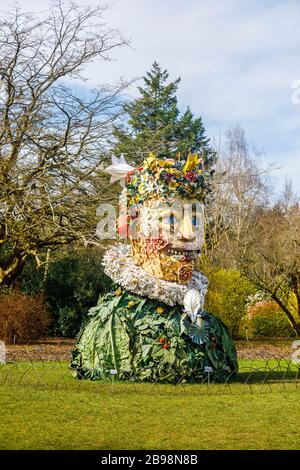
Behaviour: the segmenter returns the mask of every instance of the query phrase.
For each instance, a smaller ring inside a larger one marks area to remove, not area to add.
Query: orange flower
[[[156,310],[157,313],[159,314],[163,314],[164,312],[164,308],[162,307],[158,307]]]

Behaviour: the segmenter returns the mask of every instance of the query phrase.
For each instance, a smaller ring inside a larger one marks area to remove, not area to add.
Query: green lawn
[[[280,380],[284,371],[284,362],[279,368],[276,361],[267,365],[269,372],[267,385],[260,385],[266,376],[266,363],[262,361],[240,361],[241,373],[230,385],[185,385],[179,386],[144,384],[110,383],[94,383],[74,380],[70,375],[66,363],[37,363],[0,366],[0,449],[284,449],[300,449],[299,423],[300,419],[300,388],[293,380],[295,371],[286,372],[285,379],[290,378],[292,382],[282,384]],[[249,377],[249,367],[257,369],[256,373],[251,374],[251,386],[243,384]]]

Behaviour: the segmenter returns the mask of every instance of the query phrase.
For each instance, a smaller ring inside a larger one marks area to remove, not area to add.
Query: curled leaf
[[[198,313],[201,306],[201,295],[199,291],[195,289],[189,289],[185,295],[184,300],[184,309],[185,313],[189,316],[193,324],[195,321]]]

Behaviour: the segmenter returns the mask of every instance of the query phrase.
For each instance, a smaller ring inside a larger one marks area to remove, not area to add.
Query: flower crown
[[[145,200],[154,197],[173,198],[177,196],[197,199],[203,203],[207,194],[210,191],[210,181],[212,172],[206,171],[203,166],[203,157],[196,153],[188,155],[186,159],[159,159],[151,152],[142,167],[128,173],[125,181],[130,204],[137,204],[141,203]]]

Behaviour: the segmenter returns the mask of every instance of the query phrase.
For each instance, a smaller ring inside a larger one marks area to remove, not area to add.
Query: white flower
[[[124,186],[124,182],[126,177],[128,173],[135,170],[135,168],[130,165],[128,165],[125,159],[123,153],[118,160],[118,158],[112,155],[112,164],[105,169],[105,172],[110,173],[111,177],[110,183],[114,183],[116,181],[120,181],[121,185]]]

